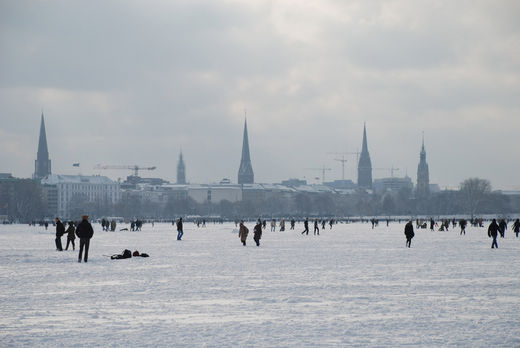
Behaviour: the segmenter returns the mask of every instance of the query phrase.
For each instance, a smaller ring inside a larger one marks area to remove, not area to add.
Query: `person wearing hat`
[[[78,225],[76,230],[76,234],[80,240],[80,246],[79,251],[78,262],[81,262],[83,251],[85,248],[84,258],[84,262],[88,262],[88,255],[90,240],[94,233],[92,226],[88,220],[88,215],[83,215],[82,220]]]

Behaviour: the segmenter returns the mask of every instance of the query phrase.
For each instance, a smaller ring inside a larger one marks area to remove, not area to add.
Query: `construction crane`
[[[393,166],[390,168],[371,168],[374,170],[386,170],[390,171],[391,175],[392,178],[394,175],[394,171],[397,171],[401,169],[397,168],[394,168]]]
[[[358,159],[360,152],[340,152],[338,153],[334,152],[330,152],[327,154],[337,155],[341,155],[341,158],[334,158],[334,160],[342,163],[342,179],[344,182],[345,178],[345,163],[349,161],[345,159],[345,155],[356,155],[356,164],[358,161]]]
[[[94,167],[94,169],[126,169],[133,170],[134,172],[134,176],[138,176],[138,171],[141,170],[155,170],[156,168],[155,166],[151,167],[144,167],[136,165],[101,165],[99,164]]]
[[[322,171],[322,183],[326,182],[325,181],[325,171],[329,171],[333,169],[329,168],[326,168],[324,165],[322,168],[304,168],[307,170],[318,170]]]

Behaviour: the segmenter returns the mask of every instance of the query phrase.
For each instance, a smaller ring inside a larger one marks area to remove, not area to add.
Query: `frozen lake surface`
[[[247,247],[242,246],[232,224],[212,225],[200,229],[186,222],[183,241],[176,241],[176,232],[171,224],[145,224],[141,232],[102,232],[99,224],[95,225],[88,264],[77,263],[77,251],[55,252],[54,229],[22,225],[0,226],[0,347],[32,346],[103,346],[268,347],[423,346],[520,347],[520,242],[509,229],[505,239],[498,238],[499,249],[491,249],[487,229],[468,227],[466,236],[459,236],[459,229],[446,232],[417,231],[411,249],[405,248],[404,224],[381,225],[372,231],[370,224],[338,224],[318,235],[301,236],[302,224],[297,225],[296,231],[272,232],[265,230],[259,249],[252,241],[253,223],[246,224],[250,230]],[[120,253],[124,248],[148,253],[151,257],[114,260],[104,256]]]

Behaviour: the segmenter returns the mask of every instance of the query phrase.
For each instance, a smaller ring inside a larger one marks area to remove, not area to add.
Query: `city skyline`
[[[429,182],[453,189],[469,176],[489,179],[494,189],[520,189],[516,173],[520,171],[520,147],[517,142],[520,82],[519,55],[515,44],[520,38],[517,16],[520,6],[517,2],[420,4],[410,1],[392,1],[381,3],[320,1],[315,3],[225,2],[159,2],[150,4],[107,2],[100,13],[98,3],[73,4],[51,1],[43,3],[14,2],[1,4],[0,47],[5,54],[0,59],[0,172],[9,172],[18,177],[31,177],[35,167],[40,111],[43,107],[52,172],[67,174],[103,174],[115,179],[126,177],[131,171],[95,171],[95,164],[157,166],[155,171],[141,174],[176,181],[178,150],[182,148],[188,182],[214,182],[226,177],[235,182],[240,160],[243,126],[243,110],[247,108],[249,147],[256,182],[278,182],[290,178],[314,180],[322,174],[304,168],[331,167],[326,174],[326,181],[342,178],[342,165],[332,153],[362,151],[362,125],[366,121],[373,178],[390,177],[390,168],[400,168],[393,175],[416,177],[423,130],[428,154]],[[356,155],[346,155],[345,178],[357,182]]]

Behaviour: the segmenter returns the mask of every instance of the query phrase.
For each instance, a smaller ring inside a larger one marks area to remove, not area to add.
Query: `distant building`
[[[212,203],[216,204],[222,201],[236,202],[242,200],[242,190],[241,185],[233,184],[204,184],[199,185],[187,185],[187,195],[199,204]]]
[[[51,161],[49,158],[49,156],[47,144],[45,127],[43,111],[41,117],[41,121],[39,138],[37,154],[37,158],[35,161],[35,171],[33,177],[35,179],[41,179],[51,174]]]
[[[183,159],[182,150],[180,153],[178,162],[177,167],[177,179],[176,183],[179,184],[183,185],[186,184],[186,180],[185,165]]]
[[[374,191],[379,193],[385,191],[392,191],[397,192],[403,189],[407,189],[410,190],[410,194],[413,190],[413,183],[410,177],[406,176],[403,178],[393,177],[387,178],[375,179],[373,182],[373,187]]]
[[[351,180],[335,180],[332,182],[325,182],[324,185],[334,189],[343,190],[351,190],[357,188],[357,185]]]
[[[358,187],[366,189],[372,189],[372,167],[369,153],[368,149],[366,131],[366,125],[364,125],[363,135],[362,148],[360,155],[358,166]]]
[[[282,185],[290,187],[295,187],[305,185],[307,185],[307,182],[308,181],[295,178],[290,179],[286,180],[285,180],[281,182],[281,186]]]
[[[78,204],[86,202],[93,203],[99,203],[114,204],[120,201],[120,189],[119,184],[104,176],[61,175],[51,174],[41,180],[49,208],[54,208],[53,210],[49,209],[50,214],[64,218],[79,218],[79,216],[71,216],[71,208]]]
[[[421,152],[420,153],[420,161],[418,166],[417,175],[416,198],[426,198],[430,194],[429,173],[429,169],[428,165],[426,161],[426,153],[424,145],[424,136],[423,136]]]
[[[238,184],[254,184],[254,175],[251,162],[250,155],[248,139],[247,124],[247,120],[245,120],[244,126],[243,139],[243,143],[241,160],[240,167],[238,173]]]

